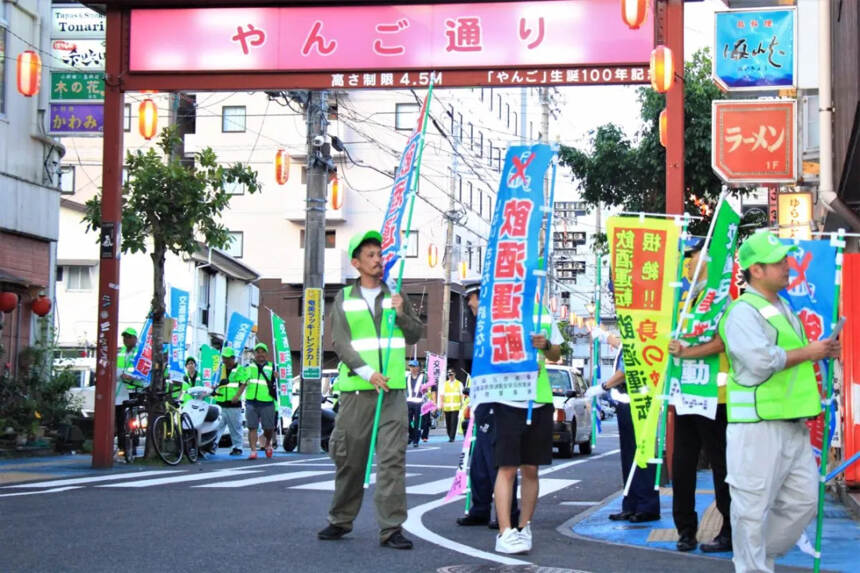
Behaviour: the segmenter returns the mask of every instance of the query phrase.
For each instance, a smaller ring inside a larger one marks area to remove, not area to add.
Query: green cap
[[[131,327],[129,327],[120,333],[124,336],[128,335],[129,336],[138,336],[137,330]]]
[[[223,349],[221,354],[222,358],[235,358],[235,352],[233,348],[229,347]]]
[[[359,233],[353,236],[350,241],[348,252],[351,258],[355,258],[355,250],[366,240],[372,239],[378,241],[381,245],[382,239],[381,233],[371,230],[363,233]]]
[[[779,262],[783,259],[790,253],[797,250],[796,246],[782,244],[775,234],[769,231],[763,230],[759,230],[744,241],[739,250],[739,265],[742,270],[746,270],[752,265],[758,263],[766,264]]]
[[[254,351],[257,351],[258,349],[262,349],[266,352],[268,352],[268,347],[265,343],[261,342],[258,342],[254,347]]]

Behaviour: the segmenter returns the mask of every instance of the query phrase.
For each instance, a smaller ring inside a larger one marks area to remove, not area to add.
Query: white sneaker
[[[523,543],[526,547],[529,552],[532,548],[532,532],[530,526],[530,522],[528,522],[526,526],[519,531],[519,535]]]
[[[508,528],[502,533],[498,534],[496,538],[495,551],[499,553],[510,554],[518,554],[528,552],[530,548],[530,542],[527,546],[520,532],[515,528]]]

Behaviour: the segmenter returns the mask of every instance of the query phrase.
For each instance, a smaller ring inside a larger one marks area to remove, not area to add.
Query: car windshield
[[[549,376],[550,383],[553,393],[559,393],[563,394],[572,389],[570,375],[566,370],[557,370],[553,369],[547,371]]]

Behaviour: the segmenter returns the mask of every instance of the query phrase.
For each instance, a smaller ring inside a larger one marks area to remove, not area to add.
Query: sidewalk
[[[608,515],[621,511],[621,491],[603,504],[585,513],[571,528],[574,534],[593,540],[665,551],[677,552],[675,545],[678,538],[671,515],[672,501],[672,488],[661,488],[660,497],[662,520],[640,524],[609,521]],[[822,544],[822,570],[852,572],[860,571],[860,523],[853,520],[844,506],[829,497],[825,502]],[[717,534],[723,518],[715,508],[712,475],[709,471],[700,471],[697,477],[696,506],[700,516],[699,541],[710,541]],[[778,565],[813,568],[813,559],[795,546],[788,554],[776,561]],[[697,550],[687,554],[703,558],[731,559],[731,552],[706,555]],[[807,535],[812,542],[815,538],[815,521],[807,529]]]

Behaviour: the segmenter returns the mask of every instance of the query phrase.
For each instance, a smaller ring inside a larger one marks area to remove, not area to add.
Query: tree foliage
[[[561,146],[560,155],[561,162],[569,167],[581,186],[583,200],[593,206],[600,204],[621,207],[626,211],[639,212],[663,212],[665,208],[665,150],[659,142],[659,114],[665,107],[665,96],[647,87],[637,90],[642,124],[634,138],[629,138],[622,128],[612,123],[598,127],[592,134],[590,150]],[[723,98],[723,94],[711,80],[711,60],[706,48],[696,52],[685,65],[684,93],[685,137],[685,209],[689,214],[702,215],[700,208],[693,203],[692,195],[704,200],[713,207],[721,192],[722,182],[711,169],[711,101]],[[692,233],[703,234],[707,231],[709,219],[691,224]]]

